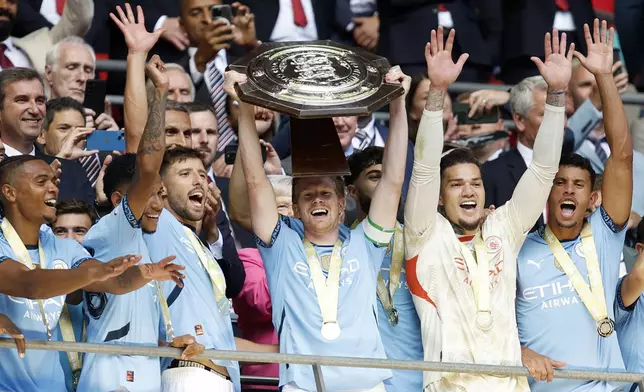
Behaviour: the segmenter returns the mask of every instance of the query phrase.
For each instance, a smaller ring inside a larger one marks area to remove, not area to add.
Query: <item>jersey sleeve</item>
[[[102,262],[106,262],[105,258],[110,250],[109,248],[118,249],[124,244],[130,244],[134,239],[137,234],[137,230],[140,230],[141,224],[140,220],[136,220],[129,206],[126,194],[119,204],[110,214],[105,216],[95,225],[91,228],[83,240],[83,246],[92,254],[94,258]]]
[[[609,277],[616,283],[618,278],[622,252],[626,234],[626,225],[620,226],[615,223],[601,205],[589,218],[602,274],[605,278]]]
[[[378,226],[367,217],[352,232],[352,236],[354,235],[359,236],[365,239],[365,245],[369,260],[371,261],[371,266],[375,271],[377,275],[381,268],[388,247],[395,231],[395,228],[390,230]]]
[[[71,268],[76,268],[84,262],[94,258],[90,254],[81,244],[74,240],[68,240],[65,242],[69,241],[70,255]]]
[[[622,325],[628,323],[632,317],[636,309],[640,310],[642,300],[642,296],[638,297],[638,298],[634,303],[627,307],[624,303],[622,297],[621,290],[624,278],[620,278],[617,285],[614,306],[615,321],[618,325]]]
[[[256,236],[255,237],[256,242],[265,267],[267,278],[274,281],[280,281],[280,275],[283,268],[288,267],[284,257],[293,249],[293,245],[302,242],[302,238],[297,231],[290,227],[299,225],[296,220],[280,215],[280,216],[271,237],[270,243],[266,243]]]

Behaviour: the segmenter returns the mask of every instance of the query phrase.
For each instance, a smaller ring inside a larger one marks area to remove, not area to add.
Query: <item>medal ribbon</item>
[[[544,238],[557,261],[564,271],[587,309],[596,322],[608,318],[607,306],[604,295],[604,291],[597,254],[591,228],[589,223],[585,223],[581,233],[581,242],[586,261],[590,286],[586,283],[578,269],[568,254],[547,225],[545,231]]]
[[[224,276],[209,250],[204,249],[203,245],[192,230],[184,226],[184,230],[191,243],[194,250],[195,250],[202,265],[206,270],[211,280],[215,296],[220,312],[226,313],[230,310],[230,305],[225,295],[226,285],[225,278]]]
[[[174,338],[174,331],[172,323],[168,304],[166,299],[163,293],[163,291],[159,282],[155,282],[157,293],[158,298],[159,296],[159,301],[165,326],[166,334],[166,339],[171,342]]]
[[[8,219],[5,216],[0,224],[0,228],[19,262],[31,270],[37,268],[33,263],[27,249]],[[59,323],[63,340],[69,342],[76,342],[76,340],[69,311],[65,303],[59,319]],[[48,340],[52,341],[52,334],[50,326],[46,316],[43,301],[39,299],[37,302],[46,331]],[[79,353],[69,352],[66,354],[73,372],[81,368],[81,361]],[[39,241],[38,246],[40,265],[46,263],[46,256],[42,246],[41,241]]]
[[[389,282],[389,289],[388,291],[381,273],[379,272],[377,284],[377,294],[384,308],[385,312],[390,312],[394,307],[394,295],[399,286],[403,263],[404,251],[403,228],[401,224],[397,223],[394,236]]]
[[[341,251],[342,243],[339,239],[335,244],[331,256],[330,264],[328,272],[328,276],[325,280],[321,262],[314,247],[308,240],[304,239],[303,242],[311,276],[318,301],[323,321],[323,324],[330,323],[337,323],[338,302],[339,290],[339,283],[342,261]]]
[[[489,266],[487,256],[487,249],[483,241],[481,232],[474,239],[474,247],[476,259],[469,248],[464,243],[460,243],[464,259],[470,274],[477,312],[491,312],[490,303]]]

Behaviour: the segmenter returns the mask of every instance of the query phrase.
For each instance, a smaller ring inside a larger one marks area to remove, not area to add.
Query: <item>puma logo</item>
[[[532,260],[528,260],[527,263],[529,265],[534,265],[538,269],[540,270],[542,261],[537,262]]]

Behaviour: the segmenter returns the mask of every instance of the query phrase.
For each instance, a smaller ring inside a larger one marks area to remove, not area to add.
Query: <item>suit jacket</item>
[[[485,163],[482,167],[482,174],[486,198],[485,203],[486,208],[492,205],[498,208],[506,203],[511,198],[515,188],[527,168],[521,155],[517,149],[515,148],[503,153],[495,160]],[[544,224],[543,216],[540,216],[534,228]]]
[[[24,51],[29,59],[34,69],[43,74],[45,70],[45,60],[46,54],[56,43],[69,36],[84,36],[88,30],[94,13],[94,4],[86,0],[67,0],[65,6],[61,20],[53,27],[43,27],[21,38],[14,39],[15,46]],[[21,1],[19,9],[24,5]],[[39,3],[37,10],[41,7]],[[29,3],[24,6],[28,7]]]
[[[247,5],[256,16],[255,22],[258,39],[264,42],[269,42],[274,27],[279,13],[279,0],[241,0],[241,3]],[[331,38],[336,28],[335,13],[336,5],[336,0],[311,0],[313,7],[315,17],[315,21],[319,40],[323,40]],[[225,3],[232,3],[232,0],[226,0]]]
[[[205,82],[205,75],[199,83],[194,83],[195,91],[195,97],[194,102],[203,104],[212,105],[212,102],[208,88]],[[190,76],[190,66],[189,68],[190,55],[186,51],[183,56],[177,61],[177,64],[181,65]]]
[[[40,149],[36,148],[35,155],[41,158],[50,164],[56,159],[61,163],[61,175],[59,187],[59,193],[57,201],[61,201],[75,199],[86,202],[89,206],[94,206],[95,202],[95,191],[88,179],[85,169],[76,161],[59,158],[44,154]]]
[[[538,56],[543,58],[543,42],[545,33],[552,31],[554,18],[557,9],[554,0],[503,0],[503,60],[529,56]],[[583,34],[583,24],[588,23],[590,27],[595,15],[590,0],[568,0],[570,9],[576,28],[576,50],[585,54],[587,50]]]
[[[378,52],[389,59],[391,64],[425,64],[424,51],[425,45],[429,40],[431,30],[438,28],[438,4],[443,3],[452,16],[454,27],[458,32],[456,39],[457,44],[460,48],[460,53],[470,53],[468,62],[488,66],[494,65],[500,54],[502,35],[501,0],[430,0],[406,2],[391,0],[378,0],[378,10],[380,17],[380,38],[378,46]]]
[[[20,0],[16,17],[16,22],[12,30],[12,36],[17,37],[23,37],[33,32],[42,28],[50,28],[54,26],[39,12],[42,4],[42,0]]]

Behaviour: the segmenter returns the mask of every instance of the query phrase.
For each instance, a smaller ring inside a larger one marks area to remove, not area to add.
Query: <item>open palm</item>
[[[574,53],[584,67],[590,72],[595,75],[602,74],[612,74],[613,70],[613,48],[614,30],[611,26],[609,35],[607,38],[607,21],[601,21],[601,31],[600,26],[599,19],[595,19],[593,35],[591,36],[590,30],[587,24],[584,25],[584,33],[588,50],[587,56],[583,56],[579,51]]]
[[[130,4],[125,3],[126,12],[124,13],[120,6],[117,6],[118,19],[113,13],[110,13],[110,17],[117,25],[123,34],[128,48],[130,52],[146,53],[154,46],[164,31],[163,29],[158,30],[150,34],[146,29],[145,24],[144,14],[141,6],[137,6],[137,16],[138,22],[136,21]]]
[[[426,45],[425,54],[428,70],[428,75],[432,86],[439,88],[446,88],[452,83],[456,81],[462,70],[463,66],[469,55],[463,53],[455,64],[452,59],[452,51],[455,34],[455,29],[451,30],[444,45],[443,28],[439,27],[437,32],[434,30],[431,31],[431,41]]]
[[[559,32],[554,28],[552,34],[546,33],[544,42],[545,62],[537,57],[530,58],[536,65],[540,73],[545,80],[550,90],[566,90],[572,74],[572,58],[574,50],[574,43],[570,44],[570,48],[566,54],[567,37],[565,33],[562,33],[561,44],[559,40]]]

